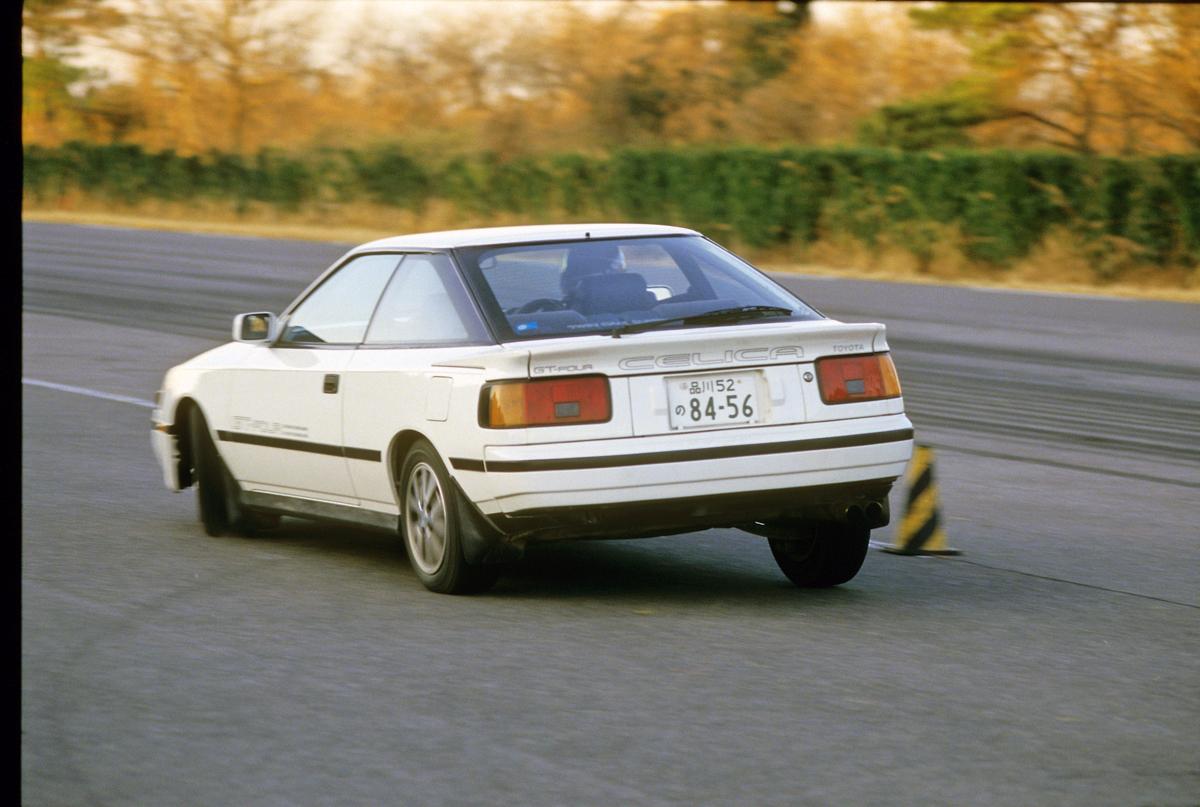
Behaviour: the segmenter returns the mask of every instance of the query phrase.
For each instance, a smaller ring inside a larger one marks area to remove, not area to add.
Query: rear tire
[[[400,508],[400,529],[413,570],[426,589],[439,593],[462,594],[481,592],[491,587],[497,580],[499,572],[497,566],[468,564],[464,558],[462,542],[463,528],[460,517],[456,490],[437,452],[428,441],[421,439],[415,442],[405,458],[398,479],[397,497]]]
[[[870,528],[831,522],[809,522],[797,525],[795,537],[769,539],[771,551],[782,572],[799,588],[821,588],[839,585],[852,579],[860,569],[868,551]]]
[[[242,506],[238,487],[213,443],[206,420],[198,408],[192,410],[189,420],[189,429],[193,468],[193,477],[197,490],[198,517],[209,536],[233,535],[253,535],[255,523],[253,515]]]

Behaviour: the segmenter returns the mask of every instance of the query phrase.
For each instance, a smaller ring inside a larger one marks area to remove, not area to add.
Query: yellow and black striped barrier
[[[918,445],[915,449],[906,477],[908,491],[905,514],[898,528],[896,544],[882,550],[890,553],[908,555],[959,555],[961,551],[948,548],[939,513],[937,485],[933,470],[933,452],[930,447]]]

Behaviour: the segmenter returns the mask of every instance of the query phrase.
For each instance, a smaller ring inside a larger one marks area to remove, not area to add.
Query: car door
[[[353,257],[313,288],[282,318],[280,334],[274,343],[256,348],[235,372],[231,386],[229,431],[220,433],[222,452],[234,476],[248,490],[311,498],[356,505],[359,500],[348,470],[342,424],[344,395],[343,376],[368,327],[373,312],[401,257],[396,254],[370,254]]]
[[[364,507],[396,513],[390,469],[385,455],[392,440],[401,431],[410,430],[426,435],[442,453],[454,450],[473,433],[451,419],[452,399],[457,395],[469,400],[472,414],[477,401],[480,370],[446,365],[493,342],[449,256],[441,253],[416,253],[407,255],[399,265],[381,299],[361,346],[355,351],[345,375],[343,424],[346,444],[360,450],[357,455],[347,455],[351,478]]]

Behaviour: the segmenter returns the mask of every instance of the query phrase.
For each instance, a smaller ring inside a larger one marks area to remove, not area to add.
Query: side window
[[[301,303],[289,316],[281,339],[281,343],[326,344],[358,344],[362,339],[380,296],[401,257],[394,254],[365,255],[353,259],[328,278]]]
[[[413,254],[405,257],[383,295],[365,338],[364,344],[426,345],[465,344],[486,341],[486,333],[449,258],[440,254]]]

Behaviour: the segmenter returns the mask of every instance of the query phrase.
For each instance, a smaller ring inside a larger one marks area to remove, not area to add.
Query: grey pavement
[[[24,387],[22,479],[22,804],[796,804],[1193,805],[1200,801],[1200,538],[1195,400],[1200,399],[1200,307],[790,277],[805,299],[841,319],[886,321],[919,435],[937,447],[943,512],[958,559],[905,558],[872,551],[860,576],[838,590],[801,592],[781,577],[763,540],[730,529],[639,541],[568,543],[536,548],[486,596],[433,596],[420,587],[393,535],[292,521],[261,539],[207,538],[195,522],[194,496],[166,492],[150,451],[146,408],[32,386]],[[280,308],[346,246],[26,224],[23,376],[149,399],[166,367],[225,339],[237,311]]]

